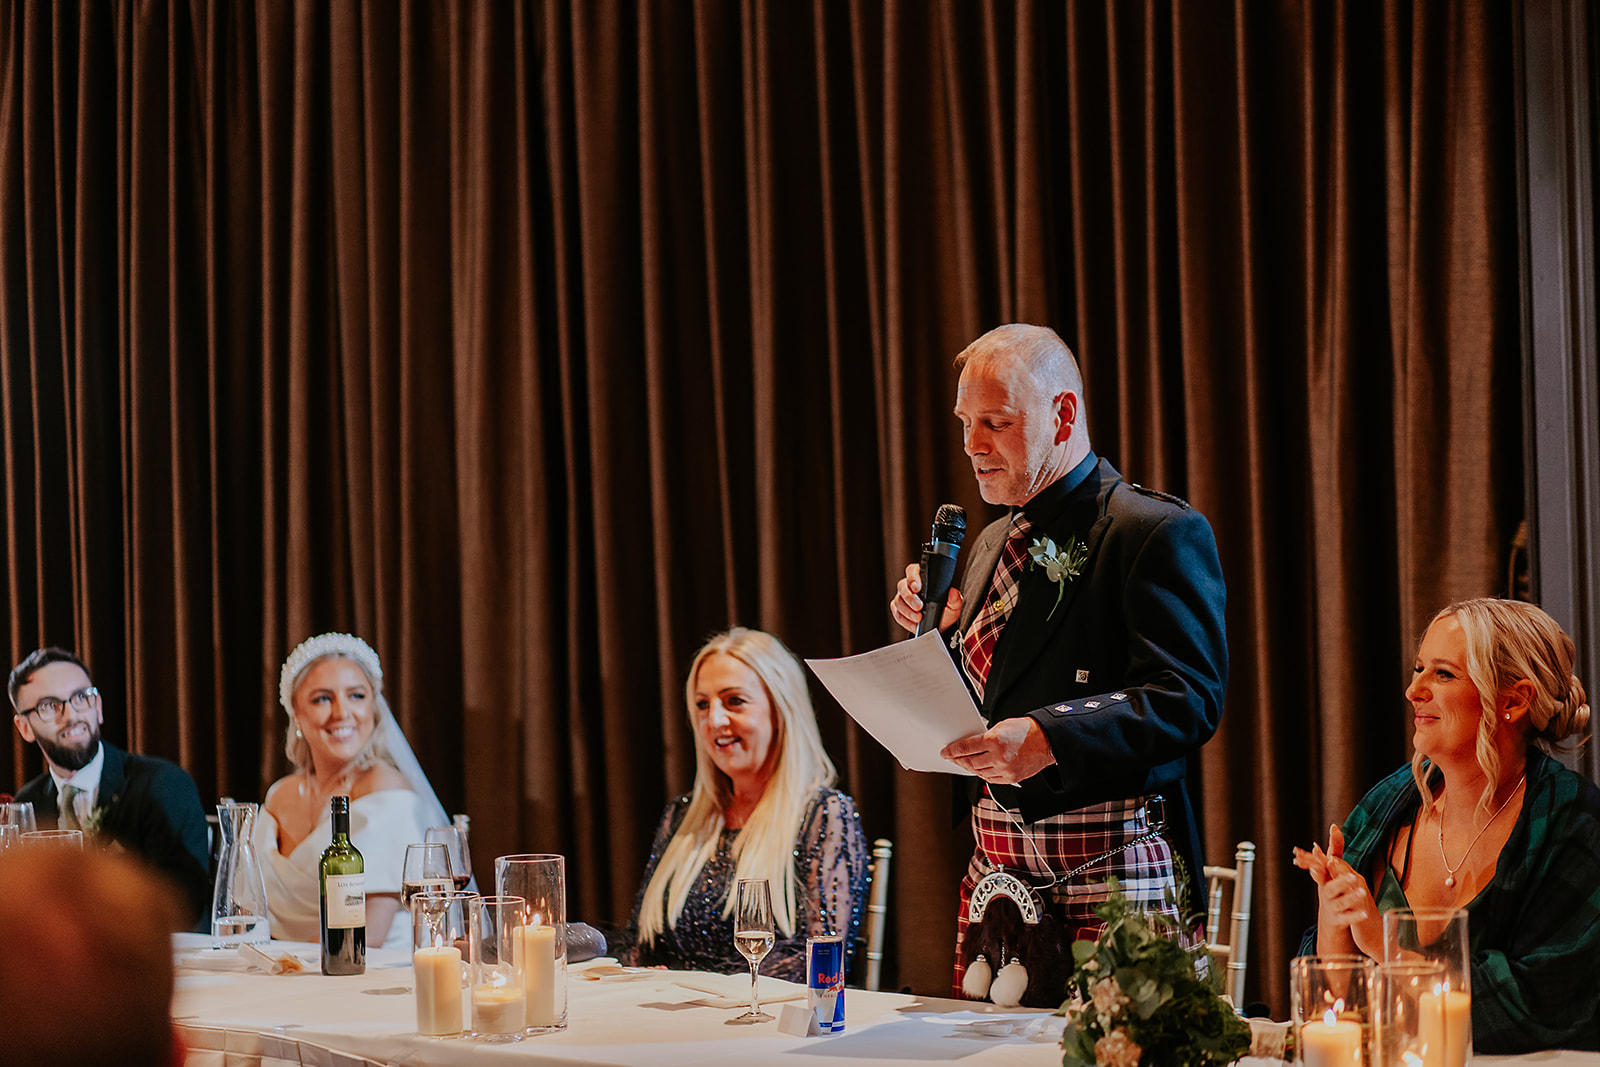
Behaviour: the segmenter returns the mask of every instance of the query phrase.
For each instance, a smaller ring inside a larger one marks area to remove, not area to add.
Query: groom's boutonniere
[[[1047,618],[1051,617],[1063,598],[1067,582],[1077,579],[1087,559],[1087,546],[1074,536],[1063,548],[1058,548],[1050,538],[1046,537],[1035,540],[1027,551],[1033,559],[1033,565],[1044,569],[1047,578],[1057,585],[1058,597]]]
[[[103,824],[108,812],[108,805],[100,805],[95,807],[79,820],[80,826],[86,836],[98,837],[103,831]]]

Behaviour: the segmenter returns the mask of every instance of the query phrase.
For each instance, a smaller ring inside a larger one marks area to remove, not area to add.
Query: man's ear
[[[32,743],[36,740],[34,732],[26,716],[19,714],[14,714],[14,723],[18,731],[26,742]]]
[[[1069,390],[1057,395],[1054,402],[1058,426],[1054,439],[1056,444],[1065,444],[1075,431],[1078,423],[1078,396]]]

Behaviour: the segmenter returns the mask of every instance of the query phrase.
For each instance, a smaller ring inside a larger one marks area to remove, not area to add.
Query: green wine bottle
[[[362,855],[349,840],[349,796],[331,797],[332,840],[322,855],[319,867],[321,895],[321,970],[325,975],[355,975],[364,973],[366,921],[364,867]]]

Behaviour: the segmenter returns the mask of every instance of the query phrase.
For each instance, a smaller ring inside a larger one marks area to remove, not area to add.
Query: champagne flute
[[[443,844],[449,853],[450,864],[454,879],[454,888],[458,891],[465,890],[470,882],[472,873],[465,832],[458,825],[430,827],[425,832],[425,842]]]
[[[737,949],[749,960],[751,973],[751,1003],[749,1011],[735,1018],[733,1022],[754,1023],[771,1021],[773,1017],[760,1010],[757,986],[758,965],[772,949],[775,939],[775,932],[768,881],[763,878],[737,880],[734,920],[734,938]]]
[[[419,895],[438,895],[453,890],[453,881],[451,867],[447,848],[442,842],[407,844],[401,882],[401,905],[408,909],[413,898]]]

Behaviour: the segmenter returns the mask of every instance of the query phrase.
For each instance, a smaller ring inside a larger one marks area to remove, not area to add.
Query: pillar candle
[[[418,948],[413,954],[418,1033],[424,1035],[438,1036],[459,1034],[462,1030],[461,953],[455,947]]]
[[[1299,1059],[1306,1067],[1358,1067],[1361,1062],[1362,1029],[1358,1022],[1346,1021],[1316,1021],[1303,1023],[1300,1034]]]
[[[555,1026],[557,1019],[555,932],[554,926],[542,925],[520,927],[516,932],[517,961],[525,983],[526,996],[527,1026],[532,1027]]]
[[[1438,993],[1422,993],[1418,999],[1421,1037],[1425,1043],[1424,1067],[1465,1067],[1471,1033],[1471,995],[1462,991],[1446,991]]]
[[[520,1032],[524,1026],[525,991],[515,985],[507,986],[479,985],[473,992],[473,1028],[475,1032],[487,1034],[511,1034]]]

